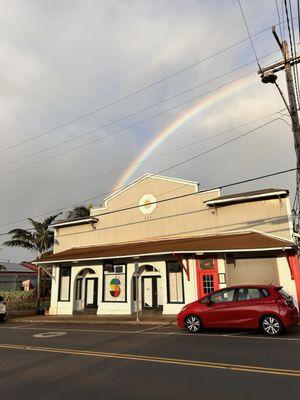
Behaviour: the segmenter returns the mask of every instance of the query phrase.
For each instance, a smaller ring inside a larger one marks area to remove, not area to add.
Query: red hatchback
[[[280,334],[284,328],[290,327],[294,325],[298,322],[299,316],[298,311],[294,304],[293,298],[278,286],[268,285],[248,285],[229,287],[216,291],[194,302],[184,306],[177,316],[178,325],[186,329],[192,333],[197,333],[203,328],[221,328],[260,329],[266,334],[275,336]]]

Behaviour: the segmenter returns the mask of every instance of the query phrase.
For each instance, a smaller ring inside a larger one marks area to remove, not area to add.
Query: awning
[[[171,254],[199,254],[225,252],[262,251],[285,250],[295,248],[295,242],[283,239],[270,235],[255,231],[238,232],[225,233],[214,235],[206,235],[186,237],[159,238],[151,239],[144,241],[102,245],[98,246],[76,247],[39,259],[35,260],[35,264],[52,264],[64,262],[98,260],[120,258],[130,258],[140,256]]]

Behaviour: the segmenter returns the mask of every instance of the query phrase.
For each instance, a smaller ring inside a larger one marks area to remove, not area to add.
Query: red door
[[[198,298],[200,298],[214,291],[219,289],[218,274],[218,267],[216,259],[196,259],[197,276],[197,280]]]

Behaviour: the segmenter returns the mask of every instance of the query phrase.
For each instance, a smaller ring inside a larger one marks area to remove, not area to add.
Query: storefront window
[[[70,301],[70,289],[71,271],[71,267],[61,267],[60,269],[59,288],[59,301]]]
[[[103,271],[103,302],[127,302],[127,293],[126,270],[126,265],[122,265],[104,264]]]
[[[179,263],[174,261],[174,262],[170,261],[172,262],[167,262],[166,266],[167,268],[167,285],[168,303],[184,303],[184,295],[183,278],[183,274],[182,267]]]

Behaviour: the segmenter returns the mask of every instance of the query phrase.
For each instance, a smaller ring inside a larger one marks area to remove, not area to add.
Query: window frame
[[[182,265],[177,261],[173,260],[168,260],[170,261],[166,261],[166,273],[167,299],[167,304],[185,304],[185,290],[184,286],[183,269]],[[174,263],[179,265],[181,274],[182,288],[182,301],[170,301],[170,287],[169,274],[168,267],[170,263],[174,264]]]
[[[59,279],[58,296],[58,302],[70,302],[71,288],[71,283],[72,267],[70,266],[59,267]],[[68,299],[61,299],[61,281],[63,276],[67,276],[69,277],[68,294]],[[68,269],[69,271],[69,275],[62,275],[62,271]]]
[[[112,272],[106,272],[105,269],[105,264],[103,265],[102,282],[102,302],[105,303],[127,303],[127,298],[128,290],[127,285],[128,287],[127,276],[127,263],[122,263],[124,264],[117,263],[116,266],[121,266],[121,264],[124,268],[125,272],[120,273]],[[106,300],[105,297],[105,281],[106,277],[112,276],[115,275],[125,275],[125,300]],[[112,266],[114,269],[114,265],[112,262]]]

